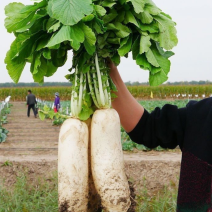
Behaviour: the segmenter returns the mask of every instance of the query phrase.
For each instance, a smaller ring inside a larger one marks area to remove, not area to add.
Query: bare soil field
[[[51,179],[52,175],[56,174],[57,168],[57,146],[59,131],[60,127],[53,127],[50,120],[42,121],[38,118],[34,118],[31,110],[31,116],[29,119],[26,115],[27,108],[24,102],[14,102],[11,109],[11,113],[8,117],[8,124],[4,126],[10,131],[7,141],[4,143],[0,144],[0,173],[1,179],[4,179],[4,184],[9,186],[14,184],[17,176],[21,173],[26,173],[32,183],[37,181],[40,178]],[[181,159],[181,152],[177,150],[175,151],[157,152],[153,151],[149,152],[136,151],[132,152],[124,152],[125,165],[126,173],[130,181],[133,185],[137,194],[145,186],[150,194],[155,193],[166,185],[173,184],[177,184],[179,176]],[[9,165],[4,162],[10,162]]]

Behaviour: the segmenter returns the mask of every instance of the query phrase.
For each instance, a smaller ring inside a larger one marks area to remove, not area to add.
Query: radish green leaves
[[[85,15],[90,15],[93,11],[92,1],[90,0],[50,0],[48,6],[48,11],[50,16],[55,19],[59,20],[62,24],[72,26],[76,24],[83,19]]]
[[[33,76],[35,82],[42,83],[45,77],[51,76],[61,67],[66,63],[68,51],[72,50],[74,54],[72,69],[76,71],[65,77],[73,82],[72,102],[73,114],[80,119],[85,119],[89,117],[96,108],[109,108],[111,104],[111,92],[114,88],[113,84],[109,76],[109,70],[106,63],[106,59],[109,58],[118,66],[122,57],[127,57],[132,52],[133,58],[140,67],[145,70],[149,70],[149,84],[155,86],[167,81],[171,63],[169,59],[174,53],[169,50],[176,46],[178,42],[175,23],[170,16],[164,13],[150,0],[43,0],[32,5],[25,6],[20,3],[12,3],[5,7],[5,12],[6,16],[5,22],[5,26],[9,33],[14,33],[16,38],[6,56],[5,61],[9,73],[14,82],[18,82],[26,63],[32,64],[30,70]]]

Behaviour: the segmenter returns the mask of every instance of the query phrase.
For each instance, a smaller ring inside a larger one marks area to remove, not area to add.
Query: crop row
[[[151,92],[153,98],[167,99],[172,98],[177,99],[200,98],[204,97],[208,97],[212,95],[212,85],[197,85],[175,86],[171,86],[165,85],[163,86],[154,87],[144,86],[129,86],[128,88],[129,90],[135,98],[144,99],[150,99],[151,97]],[[48,101],[50,101],[54,99],[54,95],[55,91],[60,93],[61,100],[70,100],[71,96],[71,87],[39,87],[37,88],[33,88],[33,93],[39,98],[44,99]],[[1,88],[0,91],[1,100],[8,96],[12,96],[11,100],[14,101],[25,101],[26,99],[27,92],[28,88]]]
[[[1,88],[0,91],[0,96],[3,100],[6,96],[11,96],[11,100],[14,101],[26,101],[27,91],[30,89],[32,90],[33,94],[35,94],[37,98],[44,99],[49,101],[54,100],[54,94],[58,91],[60,95],[62,100],[69,100],[71,96],[71,88],[69,87],[37,87],[39,88]]]

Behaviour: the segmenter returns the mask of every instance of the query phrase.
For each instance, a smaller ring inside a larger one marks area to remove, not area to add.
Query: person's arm
[[[27,105],[29,105],[29,95],[27,95]]]
[[[160,146],[164,148],[168,148],[172,149],[179,145],[182,149],[183,145],[185,128],[186,124],[186,115],[187,111],[186,108],[179,109],[173,105],[166,105],[161,109],[157,107],[152,113],[148,113],[136,100],[130,93],[121,78],[115,65],[111,63],[109,65],[111,69],[110,75],[117,88],[118,92],[115,94],[118,96],[112,103],[113,108],[117,110],[120,117],[121,123],[125,130],[133,141],[139,144],[142,144],[150,148],[154,148]]]
[[[142,116],[144,112],[144,109],[136,100],[131,94],[122,80],[117,68],[113,63],[110,63],[109,66],[111,68],[110,75],[113,81],[117,88],[118,92],[115,93],[117,96],[113,102],[112,100],[112,106],[118,113],[120,117],[121,123],[126,132],[131,132],[135,127],[138,123]]]

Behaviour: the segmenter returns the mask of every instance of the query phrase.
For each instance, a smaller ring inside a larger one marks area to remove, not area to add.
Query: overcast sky
[[[171,60],[172,62],[171,71],[169,75],[169,81],[174,82],[172,81],[211,80],[212,82],[212,0],[205,0],[201,1],[197,0],[154,0],[155,3],[165,12],[171,15],[176,23],[177,21],[177,26],[179,41],[178,46],[172,50],[176,53]],[[9,3],[15,0],[0,0],[0,36],[1,40],[0,45],[0,82],[12,82],[5,67],[4,60],[5,54],[14,38],[12,34],[8,34],[4,26],[4,7]],[[126,59],[122,59],[121,65],[118,67],[124,81],[137,81],[144,82],[148,81],[148,72],[140,69],[131,58]],[[45,81],[55,81],[59,82],[66,81],[64,77],[68,72],[67,70],[71,67],[71,54],[69,59],[64,67],[60,68],[54,76],[45,79]],[[32,82],[33,80],[27,65],[20,79],[20,82]],[[31,0],[18,0],[25,4],[31,4]]]

